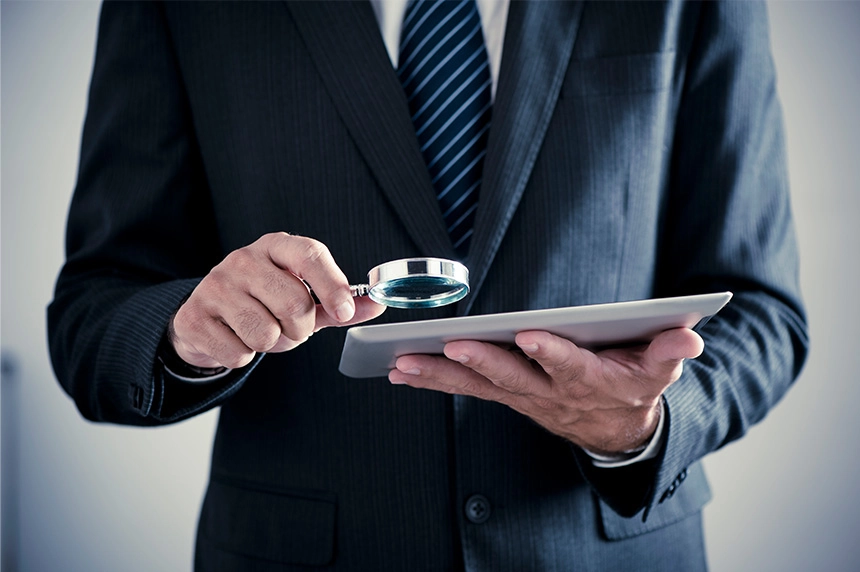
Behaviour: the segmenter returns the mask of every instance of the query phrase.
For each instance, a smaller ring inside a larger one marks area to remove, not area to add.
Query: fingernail
[[[450,358],[451,359],[455,361],[460,363],[464,363],[464,364],[468,362],[470,358],[469,356],[461,354]]]
[[[406,385],[406,383],[405,381],[390,379],[389,380],[392,385]]]
[[[420,375],[421,371],[417,368],[411,368],[407,370],[398,370],[405,374],[412,375]]]
[[[345,322],[351,319],[354,315],[355,310],[353,305],[351,301],[346,301],[336,308],[336,315],[337,319],[341,322]]]
[[[533,353],[537,352],[539,348],[538,344],[524,344],[519,347],[524,351],[528,353]]]

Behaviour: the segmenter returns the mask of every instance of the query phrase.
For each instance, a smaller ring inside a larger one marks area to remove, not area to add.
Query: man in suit
[[[483,147],[469,164],[477,191],[466,230],[456,238],[440,204],[439,177],[410,87],[404,46],[427,14],[411,3],[275,3],[256,4],[107,4],[103,7],[77,186],[69,215],[67,257],[49,313],[52,358],[58,378],[88,419],[138,425],[166,424],[221,406],[210,480],[198,531],[196,566],[202,570],[292,570],[323,566],[338,570],[510,570],[701,569],[705,567],[700,510],[710,497],[699,459],[739,436],[781,398],[800,370],[808,347],[788,195],[781,123],[763,5],[747,3],[463,3],[474,25],[443,17],[458,30],[476,30],[487,51],[474,101],[488,101],[468,124]],[[592,353],[542,331],[519,334],[516,351],[470,341],[448,344],[444,356],[402,356],[388,379],[350,380],[336,371],[345,326],[374,318],[393,321],[596,303],[732,290],[735,299],[697,334],[683,328],[663,333],[647,346]],[[382,261],[413,256],[460,258],[471,271],[472,293],[453,307],[390,312],[349,294],[348,282]]]

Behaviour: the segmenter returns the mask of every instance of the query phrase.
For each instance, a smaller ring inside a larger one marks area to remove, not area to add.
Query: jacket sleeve
[[[69,212],[66,239],[67,260],[57,280],[54,298],[48,309],[49,342],[54,372],[85,418],[140,426],[174,422],[212,407],[238,389],[250,368],[235,371],[226,377],[208,384],[186,384],[165,373],[156,356],[170,317],[211,267],[222,259],[208,188],[194,136],[191,118],[160,3],[115,3],[107,2],[102,9],[86,119],[83,131],[78,179]]]
[[[643,510],[644,518],[652,508],[670,499],[682,485],[688,468],[709,453],[740,437],[781,399],[800,372],[808,351],[807,327],[798,284],[798,258],[791,214],[781,112],[777,97],[775,72],[770,52],[768,25],[764,4],[747,2],[703,3],[694,39],[686,64],[674,135],[669,185],[659,249],[657,296],[666,296],[733,290],[733,300],[701,330],[706,346],[701,358],[686,361],[682,377],[665,392],[667,423],[664,446],[657,459],[624,470],[596,469],[578,452],[581,469],[604,501],[621,515],[632,516]]]

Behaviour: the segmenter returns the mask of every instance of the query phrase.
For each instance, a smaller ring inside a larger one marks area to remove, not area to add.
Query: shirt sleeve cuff
[[[162,361],[165,372],[166,372],[176,379],[181,381],[199,384],[202,383],[206,383],[220,379],[228,375],[233,370],[230,368],[217,368],[214,373],[197,373],[195,372],[193,376],[187,374],[179,373],[175,371],[165,363]]]
[[[226,367],[210,368],[201,368],[185,363],[176,353],[165,336],[161,343],[157,354],[157,358],[165,372],[177,380],[185,382],[199,384],[211,382],[222,378],[228,375],[232,370]]]
[[[665,403],[661,398],[658,424],[650,441],[642,450],[610,456],[600,455],[584,449],[585,453],[590,457],[594,466],[598,468],[617,468],[626,466],[651,459],[657,456],[665,439],[663,433],[664,429],[665,411]]]

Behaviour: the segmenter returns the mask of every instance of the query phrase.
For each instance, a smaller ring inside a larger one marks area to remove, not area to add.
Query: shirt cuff
[[[229,374],[232,370],[226,367],[210,368],[202,368],[194,366],[183,361],[177,354],[165,336],[158,350],[157,357],[158,361],[162,364],[164,371],[176,379],[185,382],[198,384],[211,382],[222,378]]]
[[[592,464],[598,468],[618,468],[655,458],[659,452],[665,439],[663,433],[664,429],[665,411],[665,403],[661,398],[658,424],[650,441],[643,450],[626,453],[622,453],[610,456],[604,455],[600,455],[584,449],[583,450],[592,460]]]
[[[230,368],[212,368],[216,372],[211,374],[194,372],[193,377],[187,373],[178,373],[172,369],[162,361],[163,367],[165,371],[178,380],[193,383],[206,383],[220,379],[229,374],[233,370]]]

